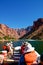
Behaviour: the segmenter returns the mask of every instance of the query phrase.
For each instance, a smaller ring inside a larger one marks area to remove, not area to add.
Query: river
[[[35,50],[41,54],[43,51],[43,41],[36,41],[28,40],[29,44],[30,42],[34,48],[35,46]],[[16,46],[20,46],[24,40],[20,40],[20,41],[13,42],[14,48]],[[3,45],[7,43],[8,42],[0,42],[0,52],[2,49]],[[27,41],[26,39],[25,41]]]

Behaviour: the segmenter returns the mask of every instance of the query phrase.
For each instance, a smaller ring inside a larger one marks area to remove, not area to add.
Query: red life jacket
[[[23,54],[24,53],[25,45],[21,46],[21,53]]]
[[[6,44],[5,46],[4,44],[3,49],[6,50],[7,48]]]

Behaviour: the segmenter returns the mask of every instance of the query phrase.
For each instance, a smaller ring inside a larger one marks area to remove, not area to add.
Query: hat
[[[25,48],[24,53],[34,51],[34,47],[31,47],[33,46],[29,43],[27,42],[26,41],[27,45]]]
[[[25,45],[32,45],[28,42],[25,42]]]
[[[22,45],[28,45],[30,43],[26,42],[23,42]]]
[[[14,47],[13,46],[13,44],[11,43],[7,43],[6,46]]]

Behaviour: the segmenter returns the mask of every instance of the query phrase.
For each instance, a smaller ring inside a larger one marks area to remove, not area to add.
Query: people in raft
[[[37,58],[41,56],[37,53],[39,52],[36,52],[34,47],[31,46],[33,45],[29,44],[31,43],[25,42],[25,48],[22,48],[21,46],[21,48],[23,52],[23,54],[22,54],[19,62],[18,65],[28,65],[37,64]]]
[[[10,43],[7,43],[7,44],[3,46],[3,50],[5,51],[6,50],[7,51],[7,55],[10,59],[12,57],[13,53],[13,45],[10,41]]]
[[[9,58],[11,58],[13,54],[13,45],[10,41],[10,43],[7,43],[7,44],[3,46],[3,50],[1,54],[0,55],[0,65],[10,65],[12,64],[5,63],[3,62]]]

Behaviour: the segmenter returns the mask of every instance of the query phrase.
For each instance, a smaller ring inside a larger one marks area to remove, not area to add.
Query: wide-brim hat
[[[33,47],[32,46],[30,43],[26,42],[27,44],[27,46],[25,48],[24,53],[34,51],[35,48]]]
[[[31,43],[25,42],[23,42],[22,45],[27,45]]]

